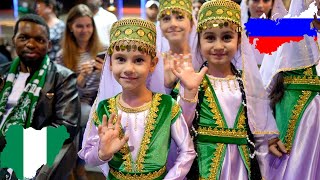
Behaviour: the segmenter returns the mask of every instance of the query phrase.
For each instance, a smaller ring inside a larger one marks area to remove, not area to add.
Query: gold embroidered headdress
[[[228,26],[233,29],[237,32],[241,32],[242,31],[241,22],[241,15],[240,6],[236,3],[234,1],[228,0],[213,0],[211,1],[205,2],[201,7],[199,11],[198,18],[197,31],[200,32],[209,28],[218,27],[223,28],[221,27]]]
[[[173,14],[171,13],[186,14],[189,19],[193,18],[192,17],[192,4],[191,0],[160,0],[160,4],[159,11],[158,19],[162,18],[163,16]]]
[[[119,51],[123,51],[127,50],[128,51],[132,50],[136,51],[137,50],[143,53],[149,54],[153,59],[156,55],[156,29],[154,23],[142,19],[136,18],[126,18],[115,22],[112,26],[110,36],[110,46],[108,50],[108,54],[111,55],[114,50]]]

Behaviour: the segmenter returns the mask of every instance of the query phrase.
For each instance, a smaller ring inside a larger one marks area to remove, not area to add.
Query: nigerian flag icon
[[[7,143],[3,151],[0,156],[0,168],[12,168],[15,172],[18,179],[31,178],[35,176],[36,172],[41,166],[46,164],[50,167],[52,165],[64,142],[69,136],[68,132],[64,126],[61,126],[57,128],[51,127],[47,127],[40,130],[36,130],[32,128],[25,129],[21,126],[15,125],[11,125],[6,133],[6,139]]]

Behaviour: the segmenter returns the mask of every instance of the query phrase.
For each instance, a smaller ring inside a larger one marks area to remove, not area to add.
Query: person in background
[[[36,10],[37,14],[44,18],[49,27],[50,33],[50,39],[52,46],[48,53],[50,59],[54,61],[55,61],[56,56],[57,52],[61,49],[60,42],[61,38],[62,40],[62,35],[65,28],[65,23],[57,17],[58,13],[59,6],[56,1],[57,0],[37,0],[36,3]]]
[[[96,27],[99,37],[104,49],[106,50],[109,46],[110,42],[110,32],[112,24],[117,21],[117,18],[113,13],[109,12],[101,7],[102,3],[102,1],[100,0],[86,0],[86,4],[94,14],[94,19]]]
[[[319,169],[320,163],[319,151],[320,145],[317,140],[320,138],[320,112],[319,114],[320,98],[319,94],[320,88],[320,69],[316,67],[319,66],[319,41],[315,41],[314,37],[310,36],[304,36],[303,40],[296,42],[285,43],[278,48],[277,52],[273,54],[273,59],[264,60],[261,69],[263,69],[262,76],[271,100],[271,105],[274,110],[275,117],[280,134],[279,138],[270,143],[270,147],[277,148],[276,143],[279,140],[284,142],[288,153],[284,154],[280,157],[271,155],[266,159],[268,164],[269,172],[267,179],[275,179],[273,180],[284,179],[297,180],[301,178],[311,180],[318,180],[320,177]],[[319,4],[319,0],[311,7],[308,1],[300,0],[292,0],[289,10],[290,18],[311,18],[314,14],[314,19],[312,23],[314,29],[319,31],[317,16],[317,7],[313,6]],[[316,34],[319,38],[319,32]],[[267,62],[274,61],[271,63]]]
[[[7,43],[3,37],[0,37],[0,54],[2,54],[4,56],[3,59],[7,59],[7,61],[12,61],[12,58],[11,53],[8,49],[8,47],[10,48],[11,46],[8,46],[8,41]],[[1,61],[0,63],[1,65]]]
[[[193,0],[192,3],[192,12],[193,16],[197,19],[198,13],[203,3],[207,1],[205,0]]]
[[[287,11],[282,1],[283,0],[243,0],[241,3],[241,8],[242,24],[244,25],[248,22],[250,18],[259,18],[264,14],[267,16],[264,18],[275,20],[278,18],[281,18],[287,15]],[[265,56],[269,56],[260,52],[257,48],[256,49],[254,44],[253,43],[252,47],[254,51],[254,55],[256,59],[257,65],[260,67]]]
[[[99,40],[93,14],[89,8],[89,7],[83,4],[79,4],[71,9],[68,14],[66,20],[66,27],[62,41],[62,50],[58,54],[57,59],[57,63],[61,64],[77,73],[77,86],[79,91],[79,95],[81,103],[81,110],[80,135],[79,142],[81,142],[84,128],[88,119],[90,110],[97,94],[103,62],[103,59],[96,56],[102,49],[102,45]],[[76,170],[77,177],[85,177],[84,168],[84,161],[79,159]]]
[[[146,12],[146,20],[156,23],[157,21],[157,16],[159,12],[159,2],[155,0],[150,0],[145,4]]]
[[[14,28],[14,34],[12,39],[18,56],[11,62],[0,66],[0,79],[4,81],[4,85],[0,86],[0,139],[4,137],[8,129],[12,125],[20,125],[26,128],[31,127],[38,130],[48,126],[59,127],[57,126],[64,125],[71,137],[65,141],[64,145],[69,145],[74,148],[67,149],[66,153],[70,154],[70,157],[76,153],[72,142],[78,131],[80,115],[80,104],[78,96],[78,91],[76,85],[76,76],[73,72],[49,59],[47,53],[51,46],[49,28],[44,19],[37,15],[33,14],[27,14],[18,20]],[[76,160],[65,159],[58,165],[63,167],[63,172],[56,172],[56,176],[60,179],[64,178],[68,175]],[[0,142],[0,149],[3,149],[4,141],[3,138]]]

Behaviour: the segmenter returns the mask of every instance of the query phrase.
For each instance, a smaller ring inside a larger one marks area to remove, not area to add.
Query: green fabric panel
[[[162,93],[159,103],[161,103],[157,106],[158,110],[155,112],[157,115],[155,122],[153,131],[151,133],[152,135],[150,139],[150,143],[148,145],[148,149],[144,158],[145,159],[144,164],[143,173],[153,172],[158,170],[166,165],[167,158],[170,145],[170,140],[171,124],[172,120],[176,120],[181,113],[180,107],[176,116],[171,119],[172,108],[175,102],[169,95],[163,95]],[[124,165],[123,156],[120,152],[116,153],[111,161],[109,161],[109,165],[113,168],[124,173],[130,173],[125,171]],[[98,112],[99,120],[101,121],[104,114],[110,115],[109,111],[110,107],[108,100],[100,101],[98,108]]]
[[[217,144],[207,143],[201,142],[197,142],[197,147],[198,161],[200,177],[203,178],[208,179],[210,175],[210,171],[212,163],[213,154],[215,153],[217,148]],[[219,159],[217,175],[215,179],[219,179],[220,174],[223,160],[225,155],[226,149],[226,145],[222,145],[224,146],[222,151],[221,158]]]
[[[292,114],[292,112],[299,99],[299,97],[302,93],[301,91],[295,90],[286,90],[283,97],[280,102],[277,103],[275,108],[276,114],[276,121],[278,128],[280,132],[280,138],[283,142],[287,142],[285,141],[285,137],[287,134],[288,127]],[[310,97],[305,104],[301,112],[300,112],[298,120],[295,126],[294,135],[295,138],[296,131],[306,108],[314,98],[317,94],[316,92],[312,92]]]
[[[223,143],[224,145],[221,158],[219,160],[218,171],[216,175],[215,179],[219,179],[222,166],[226,151],[226,144],[230,144],[247,145],[247,138],[241,138],[223,137],[202,135],[198,134],[197,139],[197,146],[198,160],[200,176],[203,178],[208,178],[210,174],[210,170],[213,162],[212,159],[218,157],[213,157],[217,149],[217,143]],[[218,126],[215,119],[213,119],[214,115],[209,106],[210,104],[205,94],[205,90],[201,86],[199,93],[199,102],[200,106],[199,113],[199,120],[198,125],[201,126],[209,127],[213,128],[217,128]],[[218,111],[221,115],[223,123],[223,128],[220,129],[241,130],[238,128],[238,123],[241,114],[243,110],[243,105],[241,105],[237,113],[237,116],[233,128],[228,128],[225,118],[217,97],[216,96],[214,89],[211,84],[207,76],[205,76],[205,79],[208,83],[208,87],[211,91],[217,107]],[[244,155],[242,155],[242,161],[246,164],[247,172],[249,165],[245,163]],[[241,150],[240,153],[244,154]]]
[[[300,98],[299,96],[301,96],[303,91],[310,91],[311,95],[307,100],[298,116],[298,119],[294,129],[294,135],[291,143],[293,143],[297,128],[299,127],[300,122],[305,110],[317,94],[318,93],[320,89],[320,85],[304,84],[286,84],[285,87],[285,91],[283,96],[281,100],[276,104],[275,111],[276,121],[278,128],[280,132],[280,138],[283,142],[288,143],[290,142],[286,142],[285,138],[288,132],[288,127],[292,114],[292,112],[297,104],[297,103]],[[311,68],[312,72],[312,75],[307,75],[310,77],[317,77],[316,66],[313,66],[309,68],[283,72],[282,71],[284,79],[286,77],[292,77],[301,78],[306,76],[305,72]]]

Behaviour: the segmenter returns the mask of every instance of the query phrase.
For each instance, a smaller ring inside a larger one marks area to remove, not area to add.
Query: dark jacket
[[[56,127],[60,125],[66,125],[67,130],[70,134],[70,138],[68,141],[69,143],[73,139],[79,129],[79,125],[81,113],[80,111],[81,107],[80,102],[78,97],[78,93],[76,85],[76,75],[70,70],[62,66],[50,61],[46,77],[46,81],[43,88],[40,92],[40,96],[35,110],[34,115],[31,126],[36,129],[40,129],[47,126],[52,126]],[[9,70],[11,63],[0,64],[0,75],[5,83],[5,77]],[[1,83],[0,81],[0,90],[2,90]]]

